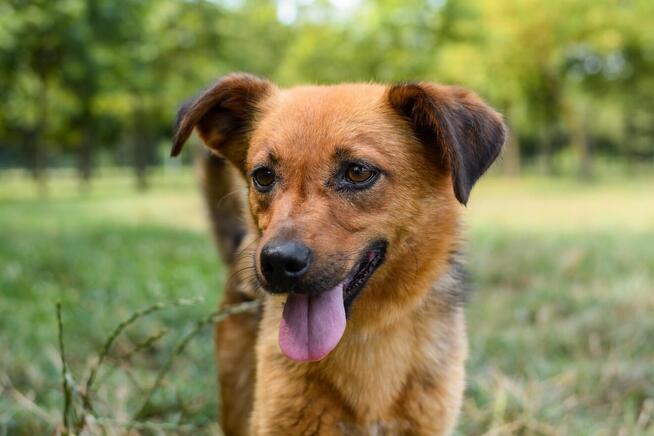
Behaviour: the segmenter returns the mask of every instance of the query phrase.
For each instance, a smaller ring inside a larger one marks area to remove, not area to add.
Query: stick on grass
[[[67,370],[63,334],[63,325],[61,313],[61,303],[56,303],[56,311],[59,347],[62,369],[62,387],[64,398],[63,416],[62,414],[64,428],[64,432],[67,433],[70,426],[69,416],[72,403],[72,395],[71,388],[68,382],[68,377]]]

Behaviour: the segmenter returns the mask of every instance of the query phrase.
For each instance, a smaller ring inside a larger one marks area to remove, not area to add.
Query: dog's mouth
[[[367,249],[359,262],[355,266],[344,283],[343,296],[346,315],[348,314],[352,304],[359,295],[369,279],[377,269],[383,262],[387,244],[387,241],[376,241]]]
[[[285,303],[279,333],[279,342],[282,352],[288,357],[297,361],[314,361],[321,360],[335,348],[344,333],[347,315],[350,310],[352,304],[359,295],[370,278],[383,262],[387,245],[387,241],[377,241],[369,246],[355,266],[344,280],[331,289],[315,295],[307,294],[289,294]]]

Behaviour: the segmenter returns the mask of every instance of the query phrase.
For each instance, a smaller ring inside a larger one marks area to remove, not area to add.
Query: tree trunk
[[[635,141],[636,131],[633,120],[634,116],[632,106],[627,104],[623,111],[623,132],[622,143],[624,148],[626,160],[626,175],[632,174],[633,168],[634,170],[635,154],[632,145]]]
[[[80,180],[80,189],[83,191],[87,191],[90,187],[90,182],[93,175],[95,143],[95,130],[90,105],[90,101],[86,101],[84,104],[85,107],[83,111],[82,122],[82,137],[78,157],[78,168]]]
[[[557,175],[559,171],[555,161],[555,144],[558,134],[558,123],[560,115],[561,97],[562,93],[561,84],[556,72],[544,64],[541,71],[541,78],[543,86],[542,90],[543,112],[543,127],[542,136],[546,171],[549,176]]]
[[[504,146],[502,159],[504,175],[508,177],[516,177],[520,175],[521,169],[521,154],[519,138],[516,132],[509,127],[508,136]],[[507,117],[507,125],[511,125],[510,120],[513,118],[511,105],[507,100],[502,107]]]
[[[85,128],[85,132],[83,134],[83,138],[79,154],[79,174],[81,182],[84,186],[89,184],[93,174],[93,159],[94,155],[93,144],[93,134]]]
[[[584,124],[580,122],[571,133],[572,146],[576,149],[579,155],[579,178],[583,180],[588,180],[592,178],[592,154],[590,144]]]
[[[46,77],[41,77],[41,91],[38,97],[37,122],[35,127],[29,135],[28,160],[30,167],[30,172],[36,184],[39,195],[46,196],[48,192],[47,181],[47,146],[46,142],[48,125],[48,85]]]
[[[579,163],[578,172],[578,177],[582,180],[589,180],[592,176],[592,154],[587,132],[583,108],[576,108],[570,103],[562,105],[563,113],[570,138],[570,144],[572,148],[577,154]]]
[[[556,133],[555,129],[550,125],[545,125],[542,129],[541,139],[543,144],[543,153],[544,159],[545,171],[547,175],[552,176],[557,175],[558,171],[554,161],[554,144]]]
[[[507,141],[504,147],[503,158],[503,167],[505,176],[510,177],[516,177],[520,175],[521,169],[521,162],[519,138],[515,132],[509,132]]]
[[[147,175],[147,169],[150,149],[148,129],[145,112],[143,107],[140,103],[135,110],[134,117],[134,127],[133,160],[136,184],[137,191],[146,191],[149,187]]]

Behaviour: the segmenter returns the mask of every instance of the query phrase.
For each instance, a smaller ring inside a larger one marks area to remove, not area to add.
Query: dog
[[[461,212],[475,183],[499,155],[507,133],[502,116],[467,89],[425,82],[388,85],[367,83],[280,88],[266,79],[239,72],[223,77],[180,110],[171,155],[176,156],[195,129],[209,151],[202,164],[204,192],[222,257],[231,270],[222,305],[261,299],[259,313],[234,315],[215,328],[215,348],[221,395],[221,426],[228,435],[437,435],[452,433],[462,404],[467,346],[463,309],[468,292],[461,252]]]

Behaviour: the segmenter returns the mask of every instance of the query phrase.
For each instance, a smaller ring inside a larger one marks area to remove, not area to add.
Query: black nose
[[[265,245],[260,254],[260,261],[262,272],[268,284],[276,290],[282,292],[290,290],[288,287],[293,285],[308,270],[311,263],[312,254],[310,249],[303,243],[296,241],[271,241]]]

